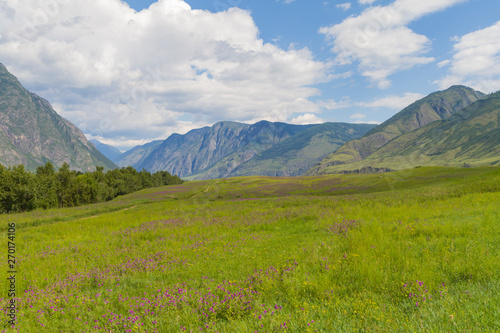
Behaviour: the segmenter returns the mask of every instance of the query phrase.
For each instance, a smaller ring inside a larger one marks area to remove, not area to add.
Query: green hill
[[[354,164],[359,165],[363,163],[356,163],[365,159],[393,139],[438,120],[446,119],[485,96],[484,94],[467,87],[461,86],[453,86],[446,90],[433,93],[422,99],[412,104],[385,122],[373,129],[360,139],[351,141],[332,154],[328,156],[308,172],[309,175],[329,173],[334,173],[343,170],[353,170],[353,166],[348,166],[345,164]]]
[[[360,137],[376,125],[364,124],[330,123],[324,123],[305,130],[293,136],[265,151],[257,155],[250,160],[240,165],[231,172],[230,176],[246,176],[253,175],[276,176],[298,176],[303,174],[328,154],[336,150],[346,142],[355,138]]]
[[[393,169],[401,169],[414,166],[433,165],[453,166],[468,165],[500,165],[500,91],[474,103],[448,119],[434,122],[419,129],[398,137],[388,143],[364,160],[362,164],[378,167],[387,167]]]
[[[91,171],[97,166],[101,166],[107,169],[113,169],[117,166],[97,150],[94,145],[87,140],[82,132],[73,124],[56,113],[48,101],[26,90],[21,83],[0,63],[0,163],[7,166],[22,164],[29,170],[33,170],[49,161],[55,165],[60,166],[65,162],[70,164],[71,168],[80,171]]]

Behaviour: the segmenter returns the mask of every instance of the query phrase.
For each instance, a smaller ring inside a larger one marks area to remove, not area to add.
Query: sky
[[[0,61],[31,91],[47,99],[58,113],[78,126],[88,138],[112,145],[124,151],[134,146],[223,121],[251,123],[263,120],[302,124],[329,122],[381,123],[415,101],[435,91],[461,83],[488,94],[500,90],[500,0],[368,0],[337,1],[295,0],[49,0],[0,0]]]

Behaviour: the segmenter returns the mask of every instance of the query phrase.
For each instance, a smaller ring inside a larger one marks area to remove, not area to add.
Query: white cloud
[[[383,122],[372,120],[373,121],[368,121],[358,120],[353,122],[355,124],[371,124],[378,125],[382,123]]]
[[[154,140],[164,140],[166,136],[160,136],[156,138],[152,137],[148,139],[130,139],[129,135],[118,136],[111,138],[85,133],[85,135],[89,140],[94,139],[106,144],[111,145],[123,151],[126,151],[138,145],[143,145],[150,142]],[[191,130],[200,128],[211,125],[203,122],[197,123],[178,121],[175,127],[171,127],[170,130],[172,133],[185,134]]]
[[[4,0],[0,16],[0,59],[21,82],[57,106],[57,110],[87,133],[102,138],[132,140],[163,138],[181,128],[223,120],[245,121],[267,117],[285,121],[298,112],[315,114],[320,108],[308,99],[318,94],[318,90],[310,86],[316,83],[328,81],[329,65],[315,60],[308,49],[281,49],[258,38],[259,32],[249,12],[236,8],[216,13],[193,9],[183,0],[160,0],[138,13],[119,0],[57,0],[46,2],[35,0]]]
[[[356,114],[352,114],[350,117],[350,119],[355,119],[360,120],[366,118],[366,115],[364,114],[358,113],[354,113]]]
[[[406,93],[402,96],[388,96],[381,98],[377,98],[370,102],[361,102],[357,103],[358,106],[369,107],[371,108],[384,107],[392,109],[401,110],[406,107],[418,100],[426,96],[418,93]]]
[[[322,119],[313,114],[309,113],[307,114],[300,115],[294,118],[289,122],[292,124],[302,125],[313,124],[318,124],[326,122]]]
[[[452,59],[445,60],[449,66],[448,75],[442,79],[436,82],[444,89],[455,84],[464,84],[487,93],[500,90],[500,21],[490,27],[472,32],[459,38],[455,39],[454,52]]]
[[[369,5],[373,4],[376,0],[358,0],[359,3],[363,5]]]
[[[316,102],[316,105],[325,110],[333,110],[350,107],[354,104],[352,102],[348,97],[344,97],[340,101],[336,101],[331,99],[325,100],[323,100]]]
[[[324,110],[336,110],[346,108],[355,107],[378,108],[387,108],[400,110],[426,96],[419,93],[413,93],[407,92],[401,96],[391,95],[374,99],[368,102],[353,101],[346,97],[342,98],[340,101],[326,100],[317,101],[316,105]],[[365,117],[365,115],[360,113],[356,113],[350,116],[351,119],[361,119]]]
[[[353,16],[336,25],[321,28],[319,32],[325,34],[327,38],[333,45],[331,51],[337,54],[337,65],[344,65],[351,64],[355,62],[359,63],[358,68],[362,75],[366,77],[374,84],[381,88],[388,88],[391,84],[388,77],[397,72],[432,62],[435,58],[424,56],[431,46],[431,42],[426,36],[415,33],[407,25],[425,15],[445,9],[455,4],[466,0],[397,0],[387,6],[369,7],[358,16]],[[362,2],[368,4],[370,1]]]
[[[337,4],[336,7],[341,9],[345,11],[349,10],[351,7],[351,3],[344,3],[340,4]]]
[[[441,68],[447,66],[451,63],[451,60],[447,59],[447,60],[442,61],[437,64],[438,68]]]

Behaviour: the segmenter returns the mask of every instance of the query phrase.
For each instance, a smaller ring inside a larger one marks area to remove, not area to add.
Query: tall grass
[[[3,317],[1,332],[344,332],[494,332],[500,330],[500,171],[494,168],[466,169],[422,168],[399,174],[327,176],[280,179],[253,177],[187,183],[181,186],[145,190],[108,203],[109,208],[82,208],[2,217],[2,224],[12,219],[24,227],[17,229],[18,323],[12,329]],[[4,280],[0,297],[5,305],[7,285]],[[0,247],[6,249],[6,235],[4,231]]]

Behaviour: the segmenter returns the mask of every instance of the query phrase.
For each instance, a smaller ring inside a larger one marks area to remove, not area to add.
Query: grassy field
[[[6,314],[1,316],[0,332],[352,332],[500,332],[500,168],[436,168],[426,167],[379,175],[333,175],[293,178],[244,177],[195,182],[145,190],[98,205],[0,216],[1,248],[4,255],[0,300],[4,306],[10,302],[7,260],[8,223],[16,222],[16,287],[17,325],[11,328]]]

